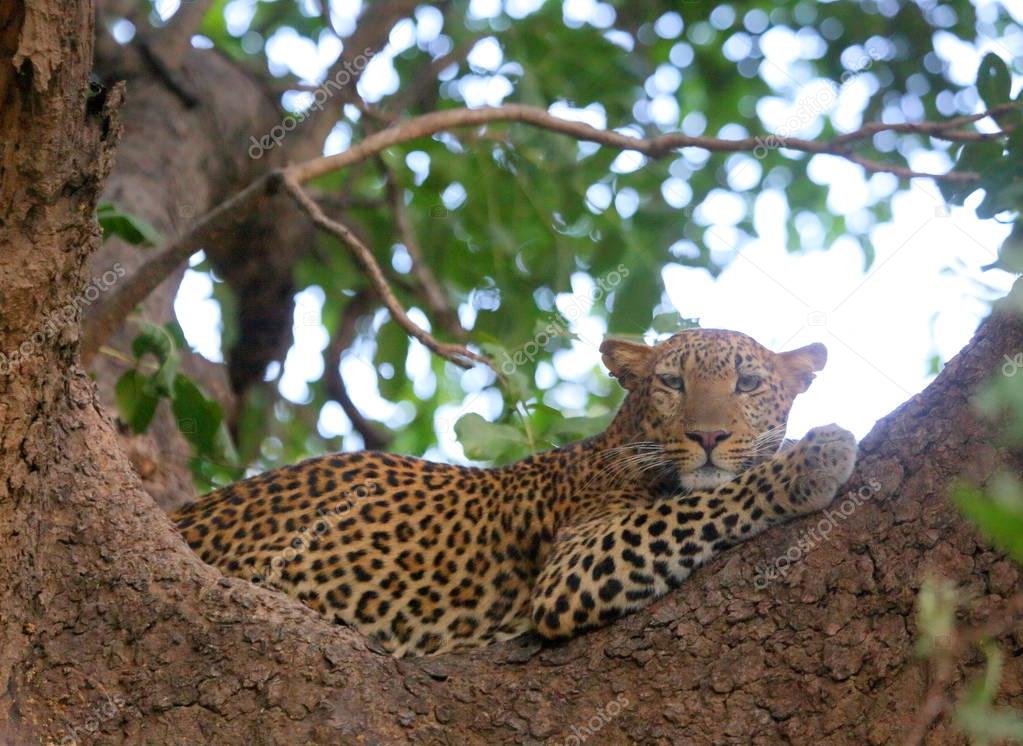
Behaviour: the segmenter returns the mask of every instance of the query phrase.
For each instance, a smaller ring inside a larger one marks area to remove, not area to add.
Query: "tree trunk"
[[[773,530],[699,570],[681,589],[642,612],[562,645],[543,647],[528,638],[469,654],[397,661],[373,652],[356,632],[331,625],[287,597],[221,577],[191,554],[138,480],[77,359],[79,324],[60,320],[62,308],[76,309],[99,238],[91,217],[110,159],[118,94],[87,97],[93,25],[88,3],[8,2],[0,13],[0,283],[0,440],[0,743],[540,743],[889,743],[906,732],[927,686],[922,668],[913,659],[914,597],[925,572],[943,573],[974,593],[973,617],[981,620],[1021,587],[1017,567],[981,544],[945,498],[950,481],[960,477],[982,482],[1001,464],[1019,465],[1015,455],[995,447],[993,430],[973,415],[969,394],[1023,345],[1023,323],[1008,309],[990,319],[928,389],[889,415],[863,442],[857,473],[830,513]],[[1022,635],[1001,641],[1010,647],[1001,691],[1005,702],[1023,702]],[[928,742],[958,743],[953,726],[940,722]],[[814,526],[816,540],[798,542]]]
[[[126,80],[126,101],[118,113],[125,133],[101,198],[151,223],[167,241],[175,237],[199,217],[272,168],[317,156],[332,122],[330,105],[304,123],[278,146],[253,156],[252,142],[281,125],[282,111],[267,81],[215,51],[182,46],[202,17],[202,0],[197,0],[194,14],[178,13],[170,27],[128,46],[118,46],[107,36],[97,50],[95,70],[109,85]],[[240,337],[224,367],[182,350],[184,371],[206,389],[233,419],[238,400],[252,383],[261,379],[269,361],[282,358],[291,342],[293,302],[292,268],[314,242],[316,229],[285,195],[266,199],[262,207],[208,238],[203,248],[217,271],[235,292]],[[193,451],[180,432],[169,406],[163,401],[145,434],[119,433],[121,443],[149,493],[167,511],[195,498],[190,463]],[[98,382],[100,398],[109,412],[114,408],[113,386],[126,367],[120,356],[129,352],[140,326],[132,319],[114,318],[113,325],[103,324],[99,341],[107,348],[84,361]],[[353,57],[382,47],[393,24],[416,7],[410,0],[393,0],[366,10],[340,61],[357,75],[366,65],[352,66]],[[107,271],[122,277],[144,272],[155,251],[111,238],[90,259],[90,277],[102,278]],[[173,305],[184,269],[179,268],[140,303],[140,316],[159,325],[174,319]],[[112,286],[101,282],[104,295],[83,308],[92,321],[102,312]],[[357,77],[342,94],[351,93]]]

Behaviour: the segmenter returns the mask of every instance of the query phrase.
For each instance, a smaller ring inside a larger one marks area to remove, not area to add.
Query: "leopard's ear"
[[[625,389],[630,390],[638,384],[641,379],[647,375],[650,361],[655,349],[645,344],[616,339],[606,339],[600,346],[603,363]]]
[[[778,358],[782,375],[796,394],[802,393],[807,390],[814,378],[814,373],[823,369],[827,361],[827,349],[822,343],[813,343],[804,347],[778,354]]]

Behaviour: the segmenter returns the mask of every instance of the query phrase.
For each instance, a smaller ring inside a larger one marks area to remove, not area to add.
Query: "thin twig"
[[[370,281],[383,304],[390,312],[394,321],[412,337],[437,354],[463,368],[470,368],[476,363],[482,363],[494,369],[492,362],[462,345],[442,343],[412,321],[392,291],[382,270],[370,250],[348,226],[325,215],[317,204],[305,193],[300,184],[285,173],[282,178],[284,188],[293,198],[299,206],[319,228],[335,236],[348,246]]]
[[[958,128],[988,117],[994,118],[1009,111],[1020,108],[1017,102],[1007,102],[993,107],[987,111],[977,114],[958,117],[939,122],[869,123],[852,132],[837,136],[830,141],[834,144],[841,145],[869,138],[881,132],[887,131],[905,134],[923,134],[939,139],[958,141],[995,139],[1008,133],[1008,129],[992,133],[983,133],[960,131]]]

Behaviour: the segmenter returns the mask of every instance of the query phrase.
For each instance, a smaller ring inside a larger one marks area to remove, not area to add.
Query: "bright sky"
[[[727,162],[729,187],[755,194],[754,218],[759,238],[740,246],[733,227],[747,209],[742,200],[721,189],[690,215],[685,209],[691,196],[683,180],[669,177],[661,189],[667,202],[680,208],[680,220],[695,220],[709,228],[707,243],[715,257],[732,260],[716,281],[707,271],[670,263],[663,271],[667,299],[684,318],[698,317],[702,326],[741,330],[779,352],[819,340],[829,348],[829,364],[793,410],[789,434],[796,438],[815,425],[837,422],[863,437],[876,420],[927,385],[934,354],[946,361],[967,342],[993,299],[1008,291],[1014,277],[1002,271],[984,271],[1009,229],[994,221],[978,221],[970,208],[947,210],[934,183],[918,180],[909,191],[892,195],[899,183],[887,175],[865,176],[861,168],[830,156],[814,156],[809,168],[812,180],[828,187],[828,207],[854,225],[870,219],[864,207],[879,200],[892,199],[892,221],[870,228],[877,258],[865,274],[861,247],[848,237],[823,248],[821,223],[809,213],[796,217],[804,252],[786,252],[786,204],[779,191],[763,185],[757,159],[739,154]],[[778,93],[757,105],[766,130],[784,135],[814,137],[828,115],[840,131],[859,127],[858,110],[877,83],[869,69],[870,56],[884,52],[884,39],[859,52],[856,68],[868,68],[838,88],[811,76],[798,58],[818,54],[814,41],[782,27],[764,35],[761,75]],[[281,394],[297,404],[309,400],[307,383],[321,377],[327,336],[319,321],[324,292],[312,287],[296,296],[295,339],[279,382]],[[549,390],[557,375],[565,380],[550,396],[569,411],[585,401],[585,385],[600,362],[597,347],[604,334],[604,321],[592,314],[575,323],[581,339],[537,374],[537,387]],[[369,102],[393,91],[399,82],[390,60],[414,43],[443,54],[442,18],[425,6],[393,31],[389,47],[368,66],[359,88]],[[210,359],[221,360],[219,306],[210,299],[212,284],[207,274],[188,271],[174,307],[190,343]],[[391,404],[378,396],[371,343],[364,341],[343,360],[342,373],[364,413],[398,427],[415,416],[412,406]],[[484,38],[469,55],[474,73],[463,78],[456,92],[470,106],[499,104],[512,90],[500,47],[493,38]],[[436,422],[440,446],[428,456],[453,461],[465,460],[452,432],[455,419],[471,410],[493,419],[502,406],[486,372],[471,371],[461,378],[468,395],[460,406],[441,408]],[[658,127],[700,134],[706,123],[698,112],[680,112],[674,94],[680,80],[677,68],[665,64],[646,83],[647,100],[637,114]],[[272,64],[317,82],[341,49],[327,34],[319,46],[280,31],[267,44]],[[956,82],[971,83],[981,56],[991,49],[1008,61],[1023,52],[1023,33],[971,46],[939,31],[934,44]],[[564,22],[608,28],[615,20],[611,6],[591,0],[565,0]],[[340,408],[331,402],[321,411],[319,426],[324,436],[343,435],[346,449],[362,445]],[[582,198],[594,212],[613,208],[626,217],[636,211],[637,195],[619,194],[614,203],[603,185],[594,185]],[[428,353],[415,342],[404,373],[417,382],[417,392],[428,396],[437,382],[428,367]],[[601,106],[592,103],[585,111],[555,102],[551,112],[606,127]],[[244,30],[254,3],[235,0],[227,6],[228,22]],[[342,30],[354,22],[359,3],[333,2],[334,21]],[[918,156],[911,165],[920,170],[943,171],[951,164],[943,154]],[[670,39],[682,32],[682,20],[670,13],[657,22],[657,32]],[[500,11],[501,0],[472,0],[471,12],[484,19]],[[350,133],[342,125],[326,144],[329,153],[347,148]],[[623,153],[613,167],[621,172],[643,167],[642,157]],[[538,3],[514,0],[504,6],[513,18],[532,12]],[[672,49],[672,59],[683,65],[692,48],[682,40]],[[577,303],[592,280],[581,273],[572,280]],[[717,134],[728,138],[748,134],[733,124]],[[453,185],[449,200],[464,201],[465,190]],[[408,165],[417,174],[430,165],[410,158]],[[682,242],[671,248],[676,257],[693,249]],[[686,151],[683,157],[700,163],[706,154]],[[427,318],[413,308],[413,318],[426,328]],[[574,300],[566,293],[559,306]],[[912,96],[902,106],[913,110]]]

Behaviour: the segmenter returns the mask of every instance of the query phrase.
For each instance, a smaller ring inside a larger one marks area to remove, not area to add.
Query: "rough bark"
[[[1000,367],[1003,354],[1023,348],[1023,323],[1010,312],[990,320],[929,388],[881,422],[863,442],[861,460],[847,494],[866,488],[872,495],[834,525],[829,537],[765,590],[757,586],[758,566],[784,554],[817,517],[774,530],[698,571],[680,590],[641,613],[562,645],[543,648],[527,639],[476,653],[399,662],[372,652],[355,632],[329,625],[295,601],[218,575],[188,551],[131,469],[91,382],[76,362],[79,325],[71,323],[34,338],[49,314],[74,301],[88,277],[87,261],[99,241],[91,219],[117,128],[109,99],[86,99],[92,21],[87,6],[37,0],[0,9],[0,223],[0,352],[29,343],[31,351],[0,384],[0,742],[21,744],[74,739],[81,743],[536,743],[584,736],[591,743],[889,743],[905,732],[927,684],[913,656],[913,598],[925,571],[941,572],[976,593],[972,615],[981,620],[1021,587],[1018,568],[983,546],[946,500],[947,486],[957,476],[983,482],[1000,464],[1020,465],[973,414],[968,396],[978,383]],[[1022,634],[1001,640],[1009,652],[1001,699],[1019,705],[1023,699]],[[944,721],[931,734],[929,743],[955,743],[961,740]]]

